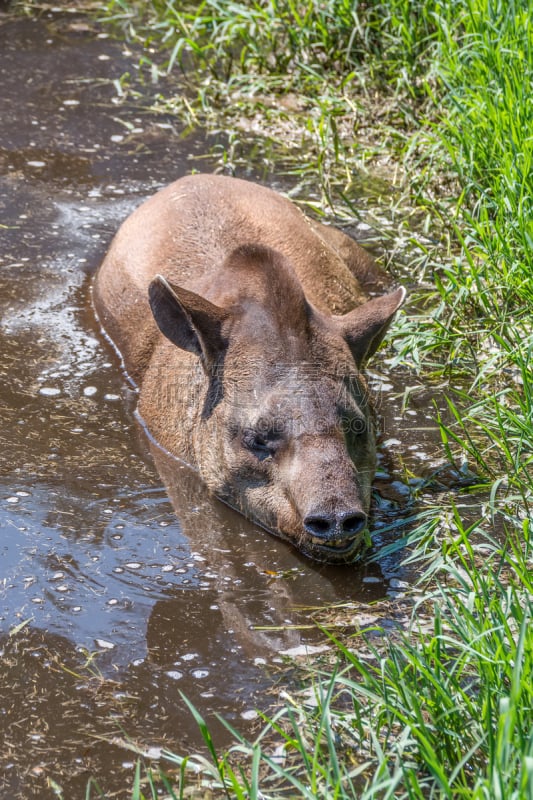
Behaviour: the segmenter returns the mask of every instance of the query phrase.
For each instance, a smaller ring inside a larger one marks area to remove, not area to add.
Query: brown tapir
[[[213,493],[262,526],[293,543],[305,554],[322,562],[349,563],[363,551],[375,464],[375,422],[361,366],[376,350],[405,294],[403,288],[368,300],[368,292],[383,289],[385,279],[366,252],[344,233],[306,218],[295,205],[273,191],[247,181],[212,175],[194,175],[178,180],[142,204],[121,226],[95,279],[94,300],[100,321],[123,357],[126,371],[139,388],[139,412],[153,438],[172,454],[195,468]]]

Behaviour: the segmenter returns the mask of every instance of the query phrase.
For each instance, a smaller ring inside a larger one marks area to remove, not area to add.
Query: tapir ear
[[[227,317],[227,312],[195,293],[172,284],[159,274],[149,285],[149,301],[153,316],[161,332],[176,346],[200,356],[206,365],[211,365],[219,354],[225,349],[227,343],[222,334],[222,324]]]
[[[402,304],[406,295],[405,289],[401,287],[394,292],[372,299],[345,315],[337,319],[344,337],[350,347],[356,364],[360,366],[376,352],[390,324],[395,313]]]

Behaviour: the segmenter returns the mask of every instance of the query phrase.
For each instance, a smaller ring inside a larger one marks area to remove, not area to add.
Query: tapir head
[[[257,246],[244,246],[233,252],[208,294],[218,302],[171,284],[159,275],[151,284],[149,292],[152,311],[160,330],[178,348],[194,353],[203,366],[203,386],[193,435],[196,461],[203,479],[214,493],[262,526],[293,543],[306,555],[321,562],[346,563],[354,561],[364,548],[375,463],[375,430],[374,413],[360,367],[376,350],[405,294],[403,289],[369,301],[345,316],[327,316],[308,304],[299,281],[285,258],[275,251]],[[167,423],[180,425],[179,419]]]

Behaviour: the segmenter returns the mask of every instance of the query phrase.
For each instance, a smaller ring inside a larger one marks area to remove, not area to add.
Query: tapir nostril
[[[361,531],[366,526],[366,515],[361,513],[347,515],[340,520],[340,527],[343,533],[350,534],[355,534]]]
[[[313,536],[323,538],[324,540],[342,538],[355,535],[361,531],[366,525],[366,515],[360,512],[354,513],[347,512],[338,514],[326,515],[315,514],[307,516],[303,522],[305,530]]]
[[[307,532],[315,536],[327,538],[335,529],[335,520],[333,517],[323,516],[309,516],[304,519],[303,523]]]

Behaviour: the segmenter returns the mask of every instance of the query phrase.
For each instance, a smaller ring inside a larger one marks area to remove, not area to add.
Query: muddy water
[[[214,141],[180,137],[180,121],[151,118],[139,105],[117,103],[113,81],[134,68],[134,59],[121,45],[101,36],[81,17],[60,12],[35,21],[0,15],[0,445],[0,798],[54,797],[49,778],[63,787],[66,797],[83,797],[88,776],[97,776],[103,791],[126,797],[135,758],[126,747],[125,733],[151,756],[163,745],[181,753],[199,747],[199,734],[178,693],[183,691],[209,719],[216,710],[244,732],[253,724],[253,708],[268,708],[269,692],[279,678],[280,653],[314,641],[314,631],[298,629],[310,617],[305,608],[352,600],[365,602],[386,595],[391,577],[403,577],[394,559],[351,569],[320,568],[207,496],[192,473],[151,448],[131,416],[136,400],[120,371],[116,356],[100,335],[90,305],[90,279],[120,221],[146,196],[165,183],[196,168],[206,171],[215,167],[207,156]],[[411,418],[400,413],[402,387],[376,373],[373,378],[388,407],[384,438],[388,444],[375,530],[401,512],[410,489],[395,477],[395,452],[402,452],[414,474],[435,457],[435,433],[424,434],[431,445],[414,444],[413,429],[432,426],[423,395]],[[213,722],[216,739],[223,744],[224,731]],[[246,176],[269,180],[252,167]]]

